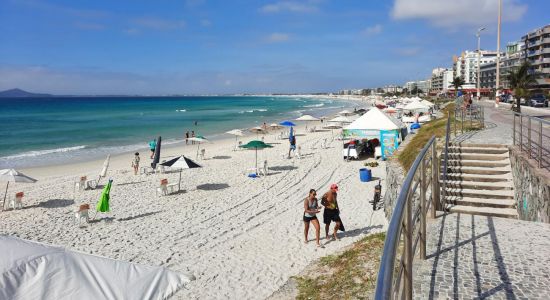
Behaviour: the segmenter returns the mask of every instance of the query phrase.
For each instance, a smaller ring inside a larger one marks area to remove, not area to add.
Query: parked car
[[[520,105],[527,105],[528,103],[526,99],[524,98],[520,98]]]
[[[548,101],[544,95],[542,94],[534,94],[529,100],[529,105],[533,107],[548,107]]]

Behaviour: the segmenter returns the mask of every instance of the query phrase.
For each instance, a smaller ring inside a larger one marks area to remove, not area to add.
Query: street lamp
[[[497,48],[496,69],[496,92],[495,103],[495,107],[499,107],[500,95],[499,87],[500,85],[500,45],[501,23],[502,1],[503,0],[499,0],[498,5],[498,19],[497,40]]]
[[[478,40],[477,49],[478,53],[477,70],[477,96],[478,102],[480,99],[480,56],[481,58],[480,49],[480,37],[481,31],[485,30],[486,28],[484,27],[482,27],[478,29],[476,35]]]

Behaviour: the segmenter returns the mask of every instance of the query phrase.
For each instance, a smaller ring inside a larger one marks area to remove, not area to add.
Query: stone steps
[[[507,189],[509,190],[497,190],[475,189],[467,189],[461,188],[457,189],[453,188],[446,188],[445,193],[446,196],[451,196],[474,197],[478,198],[497,199],[514,199],[514,194],[513,190]]]
[[[461,213],[477,215],[497,217],[517,219],[518,217],[517,210],[514,208],[503,208],[487,207],[483,207],[460,205],[448,205],[447,210],[452,213]]]
[[[457,160],[453,159],[447,161],[447,165],[450,166],[463,166],[484,167],[504,167],[509,166],[509,162],[508,164],[505,160],[499,161],[495,161],[473,160]],[[443,159],[440,164],[443,165]]]
[[[513,187],[509,181],[495,182],[472,181],[448,180],[446,183],[446,187],[449,188],[457,189],[461,188],[470,189],[495,190],[513,190]]]
[[[508,153],[508,149],[504,148],[484,148],[478,147],[480,148],[468,147],[448,147],[449,153],[465,153],[486,154],[506,154]]]
[[[484,198],[466,197],[447,197],[447,203],[454,205],[468,206],[483,207],[506,208],[515,208],[515,200],[507,199],[509,200],[500,199],[496,201],[493,199]]]
[[[459,166],[449,166],[448,164],[447,169],[447,173],[471,174],[486,175],[501,175],[510,173],[510,168],[504,167],[481,167]]]
[[[447,210],[452,212],[510,218],[517,218],[516,203],[514,199],[514,195],[508,147],[504,145],[474,144],[459,143],[452,145],[449,149],[447,164],[447,182],[439,184],[445,187],[444,194]],[[441,163],[442,179],[444,174],[444,157],[441,157]]]

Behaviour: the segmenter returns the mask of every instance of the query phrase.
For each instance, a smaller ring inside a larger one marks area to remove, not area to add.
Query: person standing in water
[[[320,212],[318,204],[318,201],[316,197],[316,189],[311,189],[308,196],[304,200],[304,212],[303,216],[304,228],[304,233],[305,243],[308,244],[308,238],[309,226],[311,222],[315,228],[316,236],[316,243],[317,247],[322,247],[320,243],[320,225],[318,220],[316,214]]]
[[[187,146],[188,143],[189,135],[189,131],[188,130],[185,134],[185,140]]]
[[[193,130],[191,133],[191,137],[194,138],[195,137],[195,133]],[[195,144],[195,142],[196,141],[192,140],[192,144]]]

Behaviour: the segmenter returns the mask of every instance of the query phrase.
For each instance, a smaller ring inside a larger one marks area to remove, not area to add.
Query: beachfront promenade
[[[452,213],[442,215],[428,222],[426,260],[418,260],[415,265],[413,287],[413,299],[548,299],[550,292],[550,224],[467,214]],[[458,136],[455,141],[467,143],[500,144],[511,145],[513,115],[508,105],[502,105],[496,110],[490,102],[480,103],[485,107],[485,121],[486,129]],[[547,112],[525,109],[523,113],[533,115],[541,115]]]

